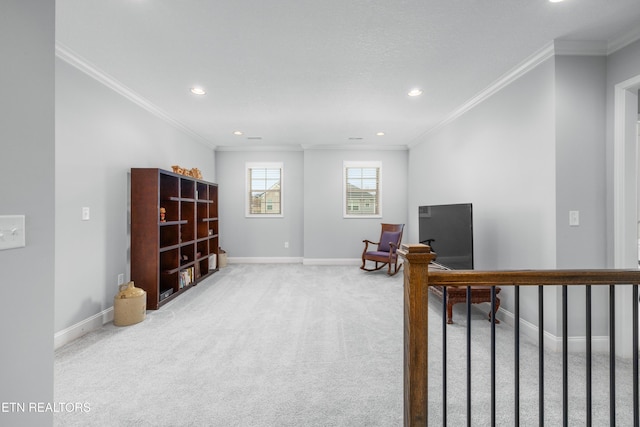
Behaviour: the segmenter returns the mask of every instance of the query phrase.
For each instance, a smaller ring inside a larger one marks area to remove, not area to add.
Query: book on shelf
[[[201,252],[197,252],[196,257],[197,263],[196,261],[195,268],[195,279],[199,279],[201,276],[200,264]]]
[[[194,274],[194,269],[193,267],[189,267],[189,268],[181,270],[180,269],[179,276],[179,288],[181,289],[189,285],[194,282],[195,275]]]

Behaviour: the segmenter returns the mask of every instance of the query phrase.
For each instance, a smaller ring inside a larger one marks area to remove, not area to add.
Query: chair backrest
[[[395,251],[400,244],[401,243],[404,224],[389,224],[381,223],[381,234],[378,247],[378,251],[387,252]],[[393,247],[388,243],[392,242],[397,246]]]

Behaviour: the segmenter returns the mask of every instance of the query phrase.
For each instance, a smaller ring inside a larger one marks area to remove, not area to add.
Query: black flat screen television
[[[474,269],[473,250],[473,226],[472,203],[458,204],[423,206],[419,206],[419,241],[430,246],[437,255],[435,262],[451,269]]]

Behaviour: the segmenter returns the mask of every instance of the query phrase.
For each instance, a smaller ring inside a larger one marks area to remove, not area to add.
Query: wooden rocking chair
[[[363,240],[365,247],[362,256],[362,265],[360,268],[366,271],[376,271],[388,265],[388,273],[391,277],[398,272],[402,265],[398,266],[398,258],[396,251],[399,247],[401,242],[404,224],[387,224],[381,223],[381,235],[379,241],[375,242],[368,240]],[[375,268],[366,268],[366,261],[375,262]],[[369,244],[378,245],[376,250],[370,251],[368,247]]]

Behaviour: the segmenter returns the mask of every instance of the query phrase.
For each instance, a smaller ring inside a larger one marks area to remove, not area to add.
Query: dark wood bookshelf
[[[217,265],[219,247],[218,200],[218,185],[212,183],[160,169],[150,168],[133,168],[131,172],[131,278],[137,287],[144,289],[147,293],[147,309],[156,309],[197,284],[218,270]],[[164,222],[160,217],[160,208],[166,209]],[[210,264],[211,257],[215,255],[216,265]]]

